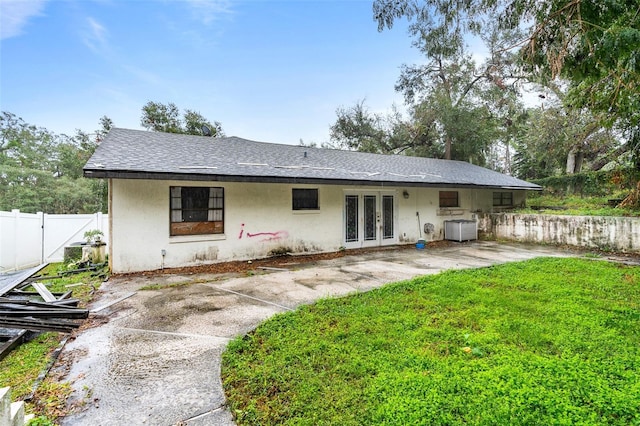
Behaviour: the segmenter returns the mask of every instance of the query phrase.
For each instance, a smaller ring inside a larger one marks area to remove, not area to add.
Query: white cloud
[[[132,65],[122,65],[123,69],[130,75],[132,76],[140,83],[154,87],[163,86],[167,84],[160,75],[157,74]]]
[[[82,38],[84,44],[96,53],[104,52],[108,47],[108,30],[104,26],[94,19],[88,16],[87,20],[87,24],[83,31]]]
[[[231,5],[231,1],[227,0],[185,0],[191,10],[193,18],[206,25],[208,25],[224,16],[229,16],[232,12]]]
[[[17,36],[23,33],[23,29],[28,23],[30,18],[40,16],[41,12],[44,8],[46,0],[0,0],[0,40]]]

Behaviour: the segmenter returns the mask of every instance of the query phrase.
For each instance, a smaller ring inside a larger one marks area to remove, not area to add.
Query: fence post
[[[41,226],[41,238],[40,242],[41,246],[41,259],[40,264],[43,264],[45,261],[45,216],[47,215],[42,212],[37,212],[37,216],[39,217]]]
[[[97,212],[96,215],[96,226],[95,228],[104,233],[103,228],[103,216],[102,212]]]
[[[19,231],[19,217],[20,209],[12,209],[11,212],[13,216],[14,225],[13,234],[13,244],[15,248],[17,246]],[[14,249],[13,260],[14,265],[13,270],[17,270],[18,266],[18,251]]]

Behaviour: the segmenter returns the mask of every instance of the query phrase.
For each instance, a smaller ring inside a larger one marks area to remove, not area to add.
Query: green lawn
[[[270,319],[248,335],[231,342],[223,356],[222,375],[228,402],[239,424],[354,425],[431,425],[454,424],[521,425],[640,424],[640,268],[587,259],[537,259],[529,261],[467,271],[453,271],[387,286],[381,289],[338,299],[325,300]]]

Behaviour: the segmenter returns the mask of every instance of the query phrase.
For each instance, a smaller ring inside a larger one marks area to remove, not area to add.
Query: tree
[[[351,108],[340,108],[336,111],[337,120],[331,127],[331,140],[334,147],[373,153],[417,155],[428,156],[441,156],[441,151],[438,145],[432,128],[416,121],[420,112],[414,111],[413,120],[405,120],[399,112],[395,109],[387,115],[377,114],[368,111],[363,99]]]
[[[640,100],[637,95],[640,89],[640,16],[637,0],[548,0],[533,3],[531,11],[527,12],[511,8],[507,10],[514,25],[533,16],[534,22],[521,54],[526,64],[533,68],[537,67],[551,78],[562,77],[570,81],[569,94],[570,102],[577,107],[587,107],[596,114],[605,113],[604,120],[610,124],[620,120],[628,127],[638,126],[640,119]]]
[[[352,107],[348,108],[338,108],[336,112],[337,117],[336,123],[330,127],[330,139],[339,147],[345,149],[376,153],[389,153],[392,149],[389,142],[392,138],[391,125],[385,118],[379,115],[371,113],[366,107],[363,100]]]
[[[106,116],[103,116],[99,119],[100,129],[96,130],[96,142],[98,145],[111,129],[113,126],[113,122],[110,118],[105,115]]]
[[[586,165],[592,170],[598,170],[609,161],[599,161],[603,158],[610,158],[620,144],[611,130],[601,127],[590,111],[585,109],[568,109],[562,106],[560,100],[549,104],[542,108],[528,109],[525,127],[517,142],[516,169],[518,176],[524,179],[536,179],[558,174],[569,174],[580,173]]]
[[[9,112],[3,112],[0,116],[0,165],[26,169],[45,170],[51,170],[56,160],[57,155],[55,148],[58,142],[57,136],[45,129],[34,126],[27,123],[21,118]]]
[[[518,30],[507,30],[487,24],[483,27],[469,19],[470,11],[456,6],[466,2],[426,1],[423,10],[417,1],[375,1],[373,14],[379,23],[379,29],[392,25],[394,20],[402,16],[407,16],[412,20],[409,30],[414,44],[426,58],[426,63],[414,65],[404,65],[396,89],[404,94],[406,103],[423,110],[430,110],[441,143],[444,147],[444,158],[468,161],[478,164],[485,164],[493,145],[500,136],[501,127],[493,105],[503,103],[502,97],[513,97],[515,90],[514,86],[520,78],[514,71],[515,61],[513,53],[503,48],[518,38]],[[485,63],[476,63],[469,51],[464,38],[467,31],[478,34],[491,51]]]
[[[500,97],[508,95],[511,91],[502,75],[505,70],[500,64],[489,62],[479,67],[462,46],[454,50],[441,49],[437,45],[448,45],[448,40],[431,38],[420,42],[425,45],[421,50],[427,55],[428,63],[403,67],[396,89],[404,93],[406,102],[416,109],[432,111],[428,116],[432,121],[444,150],[444,158],[468,161],[484,165],[487,151],[497,137],[497,124],[490,105],[501,101]],[[444,50],[448,56],[440,54]],[[436,44],[427,46],[427,42]]]
[[[3,112],[0,118],[0,210],[18,209],[29,212],[43,211],[49,213],[91,213],[104,210],[106,193],[103,181],[82,178],[82,168],[97,146],[99,138],[103,135],[110,120],[105,117],[101,119],[102,129],[95,133],[96,139],[90,138],[88,134],[78,130],[75,136],[57,135],[43,128],[39,128],[8,112]]]
[[[150,101],[142,107],[141,125],[145,128],[149,130],[161,132],[200,135],[205,134],[205,126],[209,131],[211,136],[218,137],[225,136],[220,123],[216,121],[212,122],[203,117],[200,113],[187,109],[181,118],[179,108],[173,103],[164,104]]]
[[[630,151],[640,122],[640,61],[640,17],[637,0],[459,0],[455,2],[448,0],[375,0],[373,6],[374,18],[378,23],[378,29],[391,28],[396,20],[405,17],[411,22],[410,30],[413,35],[420,35],[427,40],[432,37],[446,37],[452,49],[462,46],[465,34],[480,35],[486,23],[497,22],[502,30],[524,28],[525,34],[521,39],[503,48],[518,53],[522,70],[533,78],[551,80],[560,76],[570,82],[567,100],[574,108],[586,107],[597,115],[602,113],[603,124],[619,126],[626,135]]]

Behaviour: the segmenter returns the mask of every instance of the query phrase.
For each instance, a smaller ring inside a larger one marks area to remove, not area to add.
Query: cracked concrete
[[[71,362],[66,378],[74,390],[69,402],[74,409],[61,421],[61,425],[233,425],[232,416],[225,407],[225,398],[220,379],[220,359],[228,340],[246,333],[271,316],[323,298],[370,290],[388,283],[447,270],[478,267],[545,256],[572,256],[570,252],[551,247],[485,242],[471,242],[439,248],[421,250],[399,247],[316,262],[312,265],[296,264],[289,270],[269,270],[263,274],[248,276],[187,275],[131,276],[109,280],[100,290],[94,306],[103,307],[114,301],[118,302],[94,314],[109,321],[83,331],[67,344],[64,351]],[[150,290],[139,290],[154,283]],[[133,296],[118,300],[134,292]]]

